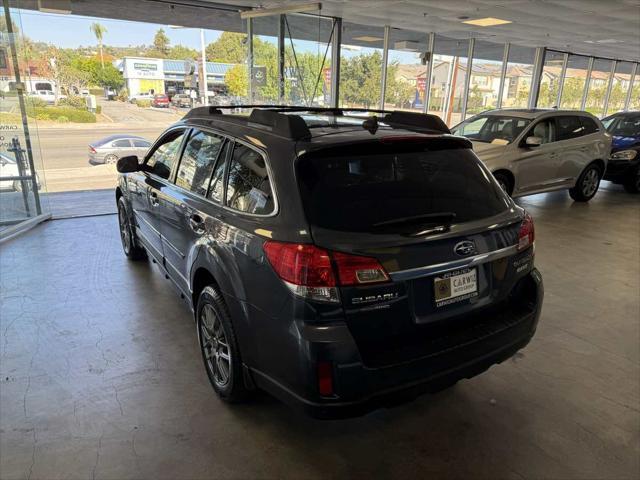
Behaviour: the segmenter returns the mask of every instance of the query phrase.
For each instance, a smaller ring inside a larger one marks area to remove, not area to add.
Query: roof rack
[[[284,115],[283,112],[307,112],[322,113],[335,116],[344,116],[346,112],[371,113],[383,115],[379,120],[392,127],[423,132],[427,131],[450,134],[451,132],[441,118],[435,115],[413,112],[358,108],[335,108],[277,105],[250,105],[207,106],[194,108],[187,113],[184,118],[190,118],[222,114],[222,110],[235,109],[253,109],[248,118],[248,124],[257,128],[266,129],[276,135],[297,140],[311,137],[310,131],[305,121],[298,115]]]

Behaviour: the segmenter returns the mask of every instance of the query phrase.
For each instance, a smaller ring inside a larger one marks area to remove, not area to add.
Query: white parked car
[[[153,100],[154,97],[155,96],[148,92],[143,92],[145,93],[140,93],[133,95],[132,94],[129,98],[129,103],[135,103],[137,99],[138,100],[149,100],[149,101]]]
[[[29,96],[33,98],[37,98],[46,102],[49,104],[54,104],[56,99],[55,93],[50,90],[35,90],[37,91],[29,92]],[[66,95],[60,94],[58,96],[58,100],[66,98]]]
[[[568,189],[571,197],[577,201],[588,201],[596,194],[610,155],[612,139],[599,120],[588,112],[538,109],[502,109],[484,112],[468,119],[452,129],[452,133],[466,137],[472,141],[474,151],[490,170],[503,189],[513,197],[564,189]]]
[[[19,177],[20,173],[15,159],[12,154],[7,152],[8,153],[0,153],[0,178],[4,179],[0,181],[0,190],[5,190],[22,191],[23,185],[22,180],[10,178],[13,177]],[[42,187],[38,176],[36,172],[36,179],[38,190]],[[27,188],[31,190],[31,181],[27,179]],[[27,168],[25,175],[29,175],[29,171]]]

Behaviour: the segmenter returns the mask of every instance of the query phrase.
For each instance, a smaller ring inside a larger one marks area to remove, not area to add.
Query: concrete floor
[[[546,296],[542,320],[533,342],[513,359],[447,391],[355,420],[323,422],[306,418],[264,394],[247,405],[228,407],[214,397],[201,363],[191,316],[168,282],[149,263],[131,264],[121,254],[115,215],[52,221],[0,246],[1,315],[0,470],[1,478],[150,478],[374,478],[637,479],[640,475],[640,200],[609,184],[589,205],[572,203],[564,192],[532,197],[519,201],[535,216],[537,236],[537,263],[545,278]]]

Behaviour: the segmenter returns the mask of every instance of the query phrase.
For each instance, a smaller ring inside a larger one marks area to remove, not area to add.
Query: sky
[[[171,28],[167,25],[121,20],[114,20],[101,18],[70,15],[51,14],[28,10],[12,10],[12,18],[22,32],[32,40],[48,43],[64,48],[75,48],[81,46],[93,46],[97,44],[96,38],[89,28],[93,22],[98,22],[107,29],[103,39],[105,45],[121,47],[151,44],[155,34],[159,28],[163,28],[170,41],[170,45],[182,44],[200,51],[200,29],[194,28]],[[417,55],[407,52],[397,52],[390,51],[390,60],[405,63],[417,63]],[[309,41],[295,41],[296,50],[303,51],[318,52],[318,43]],[[342,49],[342,57],[350,57],[363,53],[370,53],[374,50],[365,47],[356,50]],[[205,30],[205,45],[213,42],[220,36],[221,32],[216,30]],[[275,37],[260,37],[269,41],[275,42]],[[325,48],[321,44],[320,55],[324,54]],[[53,22],[56,28],[51,28]]]

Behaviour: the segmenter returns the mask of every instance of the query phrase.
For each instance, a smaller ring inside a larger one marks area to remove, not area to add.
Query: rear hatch
[[[472,316],[483,311],[496,311],[509,297],[517,283],[533,266],[532,249],[527,245],[518,246],[524,214],[502,191],[487,170],[468,147],[468,142],[453,137],[425,138],[388,138],[320,150],[302,155],[296,164],[301,195],[314,243],[330,251],[375,258],[382,266],[389,277],[384,281],[340,288],[340,296],[349,328],[359,346],[365,365],[378,366],[407,360],[426,354],[424,338],[450,334]]]

